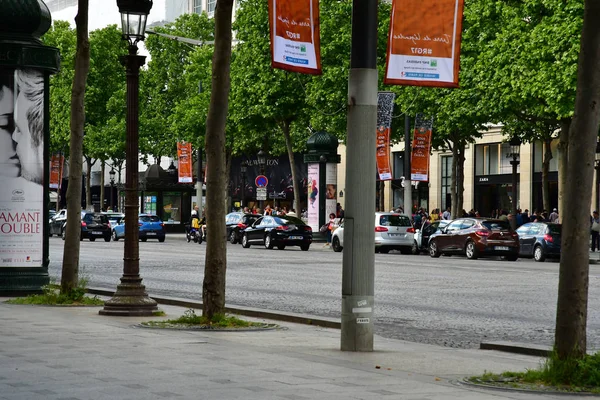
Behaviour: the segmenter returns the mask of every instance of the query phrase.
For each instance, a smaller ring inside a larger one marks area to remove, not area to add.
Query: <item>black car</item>
[[[107,216],[100,213],[81,211],[81,230],[80,241],[86,238],[93,242],[98,238],[102,238],[105,242],[109,242],[111,239],[111,226]],[[66,234],[66,220],[65,220],[61,235],[63,240],[65,240]]]
[[[234,244],[241,242],[241,231],[251,225],[257,220],[261,217],[261,215],[239,212],[234,212],[226,215],[226,221],[227,237],[230,242]]]
[[[271,249],[275,246],[282,251],[287,246],[298,246],[304,251],[308,251],[312,240],[312,229],[298,218],[289,216],[264,216],[255,221],[253,225],[247,228],[242,231],[242,246],[247,249],[252,245],[264,245],[266,249]]]
[[[535,261],[542,262],[547,258],[560,258],[561,246],[561,224],[541,222],[527,223],[518,228],[516,231],[519,236],[520,249],[519,256],[524,257],[533,257]]]

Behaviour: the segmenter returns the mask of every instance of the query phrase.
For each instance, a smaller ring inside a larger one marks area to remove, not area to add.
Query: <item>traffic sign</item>
[[[256,190],[257,201],[258,200],[267,200],[267,189],[263,187],[258,187]]]
[[[266,187],[268,184],[268,179],[266,176],[262,175],[258,175],[255,180],[255,185],[260,188]]]

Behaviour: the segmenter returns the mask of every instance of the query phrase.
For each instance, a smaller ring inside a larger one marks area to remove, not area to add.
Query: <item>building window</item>
[[[533,166],[535,173],[542,172],[543,163],[544,155],[544,143],[541,141],[535,141],[533,144],[534,149]],[[549,165],[549,171],[552,172],[558,171],[558,167],[559,157],[558,149],[559,139],[554,139],[551,143],[552,158]]]
[[[512,167],[510,163],[512,159],[510,147],[510,143],[494,143],[496,144],[477,145],[475,150],[476,162],[476,175],[481,176],[503,174],[512,174]]]
[[[207,5],[207,9],[208,13],[212,13],[215,11],[217,0],[208,0]]]
[[[451,207],[451,191],[452,169],[452,164],[453,156],[442,156],[441,159],[441,205],[440,210],[444,210],[449,207]]]
[[[202,13],[202,4],[203,0],[194,0],[193,3],[193,13],[200,14]]]
[[[394,152],[392,153],[393,161],[393,179],[400,179],[405,176],[404,175],[404,152]]]
[[[77,6],[78,3],[77,0],[49,0],[51,1],[46,1],[46,3],[48,7],[51,12],[57,12],[69,7]]]

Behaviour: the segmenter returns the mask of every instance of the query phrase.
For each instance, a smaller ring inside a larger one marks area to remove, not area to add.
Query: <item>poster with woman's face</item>
[[[43,239],[43,198],[44,170],[46,162],[44,158],[44,77],[42,73],[32,70],[16,70],[0,69],[0,185],[1,189],[0,194],[0,267],[42,267]]]

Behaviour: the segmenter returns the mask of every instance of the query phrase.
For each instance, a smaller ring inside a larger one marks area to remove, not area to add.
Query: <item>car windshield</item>
[[[139,216],[139,221],[142,222],[158,222],[161,220],[156,216]]]
[[[510,228],[510,223],[507,221],[498,220],[496,221],[484,221],[483,220],[482,225],[486,227],[487,229],[495,231],[499,230],[502,231],[508,231],[512,228]]]
[[[381,215],[378,223],[382,226],[408,227],[412,226],[410,220],[407,216],[400,215]]]
[[[548,225],[548,230],[549,234],[555,234],[560,235],[561,233],[561,229],[562,225],[558,224],[550,224],[552,225]]]
[[[297,225],[305,225],[303,221],[301,219],[293,217],[287,216],[283,216],[279,217],[274,217],[275,222],[279,224],[286,225],[292,224]]]
[[[105,223],[103,224],[108,223],[108,219],[105,215],[97,214],[86,214],[84,218],[84,221],[88,223],[101,223],[99,224]]]

